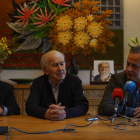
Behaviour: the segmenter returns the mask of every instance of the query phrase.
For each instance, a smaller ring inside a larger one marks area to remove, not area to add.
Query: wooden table
[[[127,126],[127,130],[116,130],[115,131],[114,126],[107,126],[103,124],[99,121],[94,121],[90,126],[84,127],[75,127],[71,126],[67,128],[72,128],[76,129],[76,132],[65,132],[61,131],[45,134],[25,134],[17,131],[13,129],[10,138],[7,140],[123,140],[128,139],[126,140],[136,139],[140,139],[140,126]],[[86,122],[85,119],[87,117],[92,117],[94,116],[89,115],[68,119],[66,119],[62,121],[52,121],[44,119],[39,119],[34,117],[23,115],[14,115],[12,116],[0,116],[0,126],[8,126],[8,128],[13,127],[17,128],[23,131],[32,132],[39,132],[50,131],[58,129],[62,129],[66,127],[66,126],[70,124],[79,125],[86,125],[90,122]],[[115,119],[112,124],[116,124],[120,123],[127,122],[126,119],[120,118],[115,118]],[[7,136],[7,134],[3,134],[5,135],[0,135],[0,140],[5,140]],[[111,122],[106,122],[109,123]]]

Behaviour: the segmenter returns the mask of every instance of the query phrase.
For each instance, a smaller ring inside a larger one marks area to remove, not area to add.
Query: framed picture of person
[[[106,82],[110,80],[108,79],[110,79],[112,74],[114,74],[114,61],[112,60],[94,60],[94,74],[93,81],[102,81]]]

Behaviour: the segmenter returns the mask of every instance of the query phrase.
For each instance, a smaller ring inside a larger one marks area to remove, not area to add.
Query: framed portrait
[[[111,77],[112,74],[114,74],[114,61],[112,60],[94,60],[94,69],[93,67],[94,71],[93,81],[106,82],[108,82]]]

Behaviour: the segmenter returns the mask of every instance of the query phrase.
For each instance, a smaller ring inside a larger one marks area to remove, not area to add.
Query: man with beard
[[[110,67],[108,62],[101,62],[103,63],[99,63],[98,66],[99,75],[97,75],[94,77],[94,81],[109,81],[109,80],[111,76],[110,71]]]
[[[132,81],[135,83],[136,87],[134,91],[133,90],[131,94],[128,94],[126,105],[128,107],[121,110],[122,104],[122,102],[120,102],[118,109],[120,114],[124,114],[130,117],[135,117],[133,116],[140,118],[140,81],[140,46],[136,46],[136,47],[131,48],[126,63],[126,67],[125,71],[121,72],[122,73],[113,74],[110,79],[108,84],[105,90],[104,95],[101,102],[98,110],[100,115],[109,116],[113,115],[114,113],[115,106],[114,105],[115,103],[112,98],[112,94],[114,89],[117,88],[122,88],[124,91],[124,86],[127,81]],[[131,88],[133,86],[131,85],[127,88]],[[123,97],[125,93],[126,92],[123,92]]]
[[[35,117],[47,119],[55,121],[56,120],[62,120],[66,118],[78,117],[79,116],[84,115],[87,113],[89,106],[88,102],[86,98],[83,94],[83,89],[81,80],[78,77],[70,75],[71,74],[66,73],[65,62],[65,58],[63,54],[55,50],[54,50],[44,54],[41,59],[41,65],[44,72],[44,75],[41,76],[35,79],[30,89],[31,89],[29,97],[26,104],[26,110],[27,114]]]

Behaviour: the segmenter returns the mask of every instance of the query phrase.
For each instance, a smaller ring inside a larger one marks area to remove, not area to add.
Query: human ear
[[[42,68],[45,74],[48,75],[48,72],[46,67],[44,65]]]

